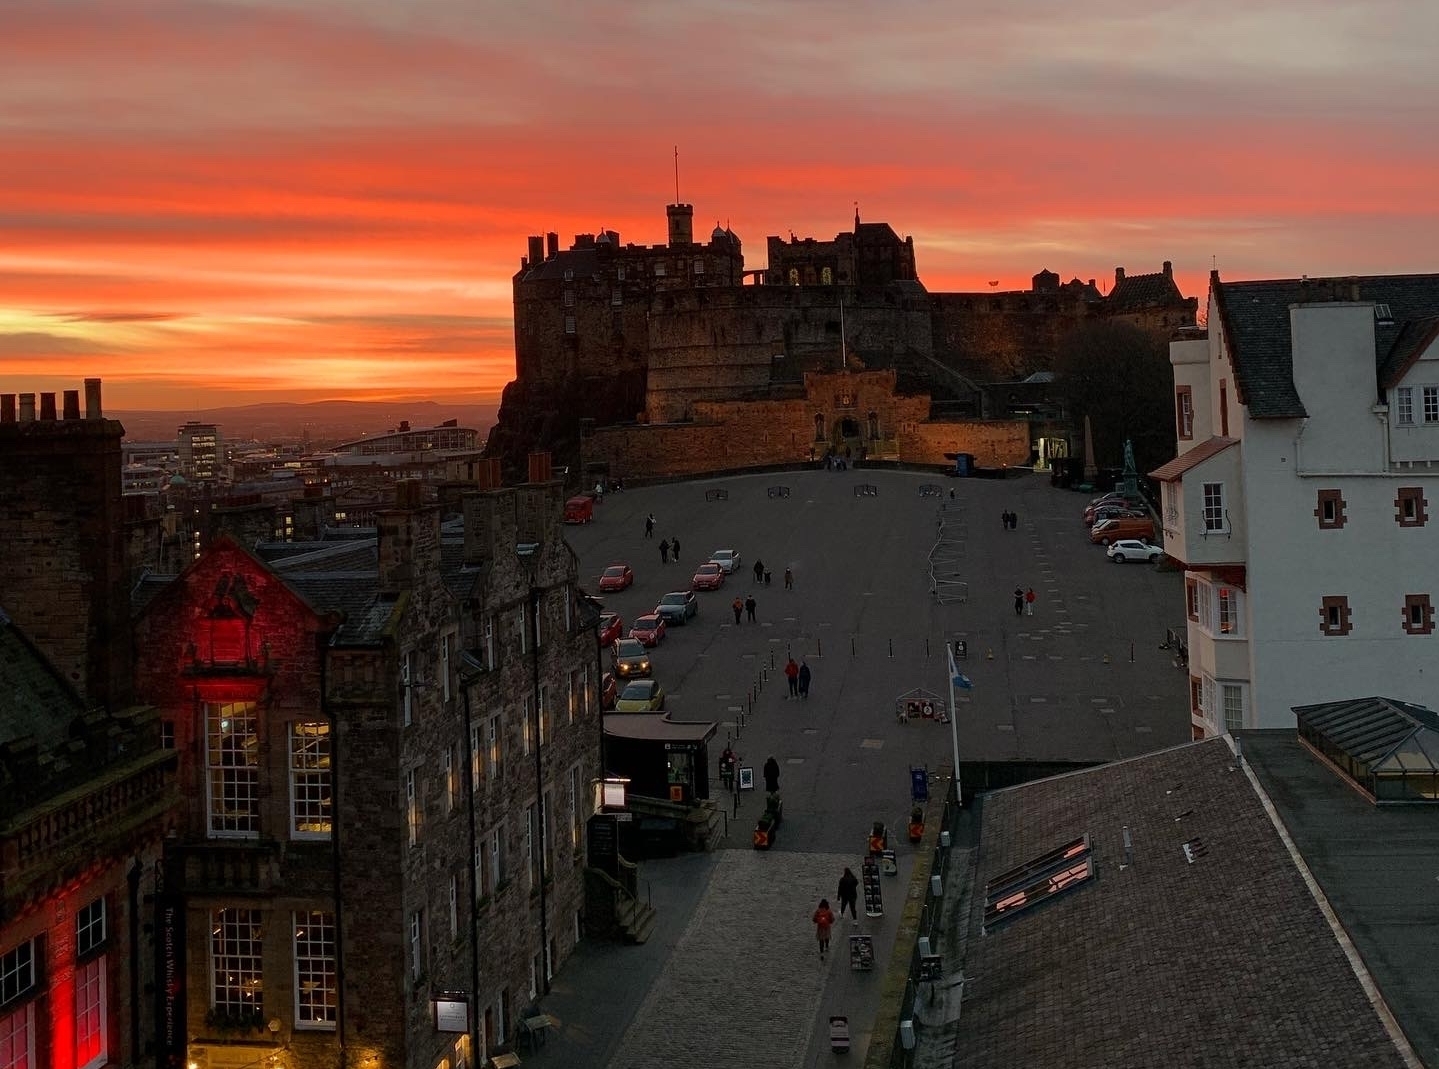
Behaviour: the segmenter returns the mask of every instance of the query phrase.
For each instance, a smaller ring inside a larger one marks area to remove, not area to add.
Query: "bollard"
[[[1129,659],[1130,663],[1134,663],[1135,659],[1135,644],[1131,640],[1129,654]]]
[[[1107,652],[1103,654],[1102,663],[1107,665],[1111,663],[1110,655]]]
[[[822,643],[817,637],[816,642],[816,656],[821,657],[823,656],[822,651]]]
[[[892,659],[894,655],[893,652],[893,642],[892,637],[888,640],[888,656]]]
[[[925,657],[927,661],[930,657],[930,641],[928,636],[926,636],[925,641]]]
[[[994,660],[994,653],[992,647],[986,649],[986,660]]]
[[[853,636],[851,636],[851,654],[853,658],[856,654],[855,645],[855,641]]]

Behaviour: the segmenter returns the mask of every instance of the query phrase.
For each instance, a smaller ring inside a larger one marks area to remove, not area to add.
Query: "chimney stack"
[[[379,593],[393,596],[412,588],[427,576],[437,573],[440,551],[439,509],[425,508],[419,504],[419,482],[405,481],[397,485],[397,508],[380,512],[376,514]]]
[[[1167,260],[1163,262],[1162,270],[1165,277],[1172,280],[1173,273],[1172,266],[1172,262]]]
[[[42,392],[40,396],[40,421],[55,422],[57,418],[56,397],[55,392]]]
[[[0,423],[13,423],[17,421],[16,395],[7,393],[0,396]]]
[[[79,420],[80,416],[79,395],[79,390],[65,390],[63,394],[63,418],[68,421],[73,420]]]
[[[540,263],[544,260],[544,240],[542,236],[536,235],[528,236],[528,260],[531,265],[536,265]]]
[[[1116,267],[1115,272],[1115,282],[1116,286],[1124,280],[1125,276],[1125,271],[1123,267]]]
[[[555,257],[559,250],[559,237],[557,232],[547,232],[545,236],[546,242],[547,259]]]
[[[19,398],[19,416],[20,422],[34,422],[36,418],[36,395],[32,393],[20,393]]]
[[[495,489],[465,494],[462,499],[464,537],[463,562],[466,566],[488,566],[496,559],[508,541],[511,554],[514,540],[507,534],[507,508],[512,510],[514,506],[514,491]]]
[[[88,378],[84,380],[85,404],[85,419],[90,420],[98,420],[103,418],[101,402],[101,378]]]

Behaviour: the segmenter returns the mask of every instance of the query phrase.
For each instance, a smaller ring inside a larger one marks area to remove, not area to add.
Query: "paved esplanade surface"
[[[665,685],[674,719],[718,721],[715,758],[763,671],[774,665],[734,746],[757,776],[720,851],[641,863],[641,886],[659,910],[659,925],[643,947],[583,943],[555,978],[545,1004],[562,1025],[524,1064],[545,1066],[692,1069],[722,1064],[779,1069],[833,1064],[826,1023],[831,1012],[850,1017],[853,1064],[861,1064],[914,858],[903,834],[912,764],[935,769],[950,762],[950,729],[934,722],[897,722],[894,698],[915,687],[947,693],[943,640],[961,632],[971,637],[966,673],[975,681],[959,716],[961,755],[1048,760],[1073,749],[1092,761],[1171,745],[1189,738],[1185,678],[1156,647],[1165,627],[1183,625],[1182,577],[1135,565],[1113,566],[1085,540],[1079,518],[1084,496],[1052,489],[1042,475],[992,482],[863,470],[752,475],[659,486],[607,495],[591,526],[569,529],[588,587],[606,564],[627,560],[637,571],[634,588],[605,599],[629,623],[668,590],[687,588],[694,567],[719,547],[739,550],[743,563],[721,591],[700,594],[700,615],[654,650],[655,676]],[[837,924],[829,960],[820,962],[811,916],[821,896],[832,901],[844,865],[859,873],[869,825],[886,820],[899,855],[900,875],[884,879],[885,917]],[[940,606],[930,594],[928,560],[940,504],[951,505],[951,526],[963,524],[968,601]],[[784,817],[772,851],[752,851],[749,832],[764,803],[760,767],[772,753],[780,764]],[[808,700],[789,699],[782,668],[788,653],[807,659],[814,676]],[[851,971],[847,938],[854,930],[875,936],[876,970]],[[1014,616],[1011,593],[1016,585],[1037,590],[1034,617]],[[753,593],[758,621],[734,625],[730,602]],[[679,536],[680,564],[660,565],[659,541]],[[771,585],[754,582],[756,558],[771,571]],[[1018,531],[1000,527],[1005,508],[1019,513]],[[642,537],[647,514],[657,517],[654,539]],[[877,486],[878,496],[855,496],[861,482]],[[940,485],[942,497],[921,497],[923,484]],[[706,501],[706,490],[727,490],[728,500]],[[795,589],[783,589],[784,568],[794,570]],[[772,486],[789,486],[789,497],[769,497]]]

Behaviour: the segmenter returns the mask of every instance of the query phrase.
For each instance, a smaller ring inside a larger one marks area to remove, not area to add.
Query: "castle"
[[[918,278],[913,237],[900,237],[888,223],[862,223],[830,240],[768,237],[766,269],[745,269],[741,238],[718,224],[704,243],[695,240],[691,204],[668,205],[668,243],[660,245],[621,244],[620,233],[578,234],[569,249],[560,249],[557,233],[533,237],[513,281],[517,377],[507,388],[487,452],[516,469],[531,450],[546,449],[617,476],[690,474],[727,467],[794,462],[832,451],[922,463],[942,463],[945,452],[970,452],[983,464],[1022,464],[1034,457],[1068,455],[1068,427],[988,410],[983,398],[988,384],[1013,384],[1048,367],[1063,336],[1086,320],[1117,317],[1164,336],[1195,321],[1198,300],[1181,295],[1167,261],[1159,273],[1131,276],[1117,268],[1111,293],[1102,295],[1093,280],[1062,283],[1054,272],[1040,271],[1027,291],[931,294]]]

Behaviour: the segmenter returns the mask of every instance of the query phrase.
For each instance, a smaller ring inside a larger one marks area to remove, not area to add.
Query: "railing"
[[[962,579],[961,567],[966,555],[967,526],[963,518],[962,505],[945,503],[940,506],[938,514],[938,537],[929,554],[929,562],[931,593],[940,604],[967,602],[967,582]]]

